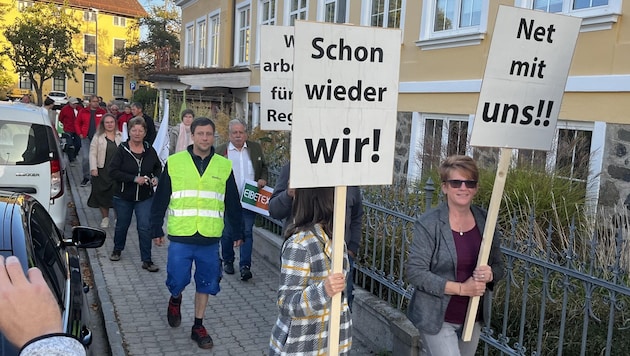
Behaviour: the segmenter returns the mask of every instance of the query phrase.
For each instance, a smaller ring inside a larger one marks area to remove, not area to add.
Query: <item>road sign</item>
[[[130,81],[130,89],[133,91],[137,89],[137,82],[135,80],[131,80],[133,81]]]

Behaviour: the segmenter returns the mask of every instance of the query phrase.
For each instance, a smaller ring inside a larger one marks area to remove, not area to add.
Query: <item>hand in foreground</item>
[[[343,273],[335,273],[328,276],[324,281],[324,286],[326,294],[330,297],[332,297],[346,289],[346,282],[345,277]]]
[[[491,267],[487,265],[483,265],[475,268],[472,275],[475,280],[476,281],[481,282],[488,283],[493,281],[493,275]]]
[[[242,239],[234,241],[233,246],[234,247],[239,247],[245,242],[243,241],[245,240]]]
[[[14,256],[10,256],[6,260],[0,255],[0,330],[7,339],[19,349],[27,342],[37,337],[48,334],[62,332],[62,325],[60,309],[54,296],[43,278],[41,271],[37,268],[28,269],[28,281],[24,274],[19,260]]]
[[[486,284],[487,283],[475,280],[472,276],[465,281],[466,282],[461,283],[461,288],[460,295],[465,296],[482,296],[485,292],[486,288]]]
[[[164,243],[164,238],[162,237],[157,237],[153,238],[153,241],[156,246],[162,246]]]
[[[90,172],[91,176],[95,176],[94,177],[98,176],[98,170],[96,169],[92,169]]]

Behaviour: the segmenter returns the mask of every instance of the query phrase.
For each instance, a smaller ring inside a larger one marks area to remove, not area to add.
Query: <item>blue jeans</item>
[[[113,198],[113,204],[117,219],[114,238],[114,251],[123,251],[126,243],[127,234],[134,211],[135,212],[141,258],[142,262],[147,262],[151,261],[151,248],[150,221],[150,214],[153,197],[142,201],[128,201],[115,196]]]
[[[473,356],[475,355],[481,332],[481,323],[475,321],[471,340],[465,343],[461,338],[463,329],[463,325],[444,322],[440,331],[435,335],[429,335],[421,332],[420,334],[422,341],[422,349],[420,354],[423,356]]]
[[[84,148],[79,151],[80,155],[81,162],[82,168],[83,179],[88,179],[88,181],[91,177],[90,173],[89,160],[89,153],[91,140],[89,138],[85,137],[85,138],[81,139],[81,147]]]
[[[240,268],[247,267],[251,267],[251,258],[253,246],[253,226],[257,213],[247,209],[242,209],[242,224],[241,222],[242,236],[244,241],[240,248],[240,259],[239,264]],[[222,258],[224,263],[233,263],[235,258],[235,252],[234,254],[232,235],[233,237],[232,227],[226,222],[221,239],[222,253]]]

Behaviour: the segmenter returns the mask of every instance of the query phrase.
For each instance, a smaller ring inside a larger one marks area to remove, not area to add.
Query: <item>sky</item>
[[[164,0],[139,0],[140,4],[147,10],[148,10],[150,6],[160,5],[164,4]]]

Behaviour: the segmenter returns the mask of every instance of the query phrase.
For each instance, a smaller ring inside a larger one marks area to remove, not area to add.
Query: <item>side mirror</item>
[[[106,237],[106,233],[102,229],[90,227],[80,226],[75,226],[72,230],[72,242],[76,247],[81,248],[96,248],[100,247],[104,244]]]

